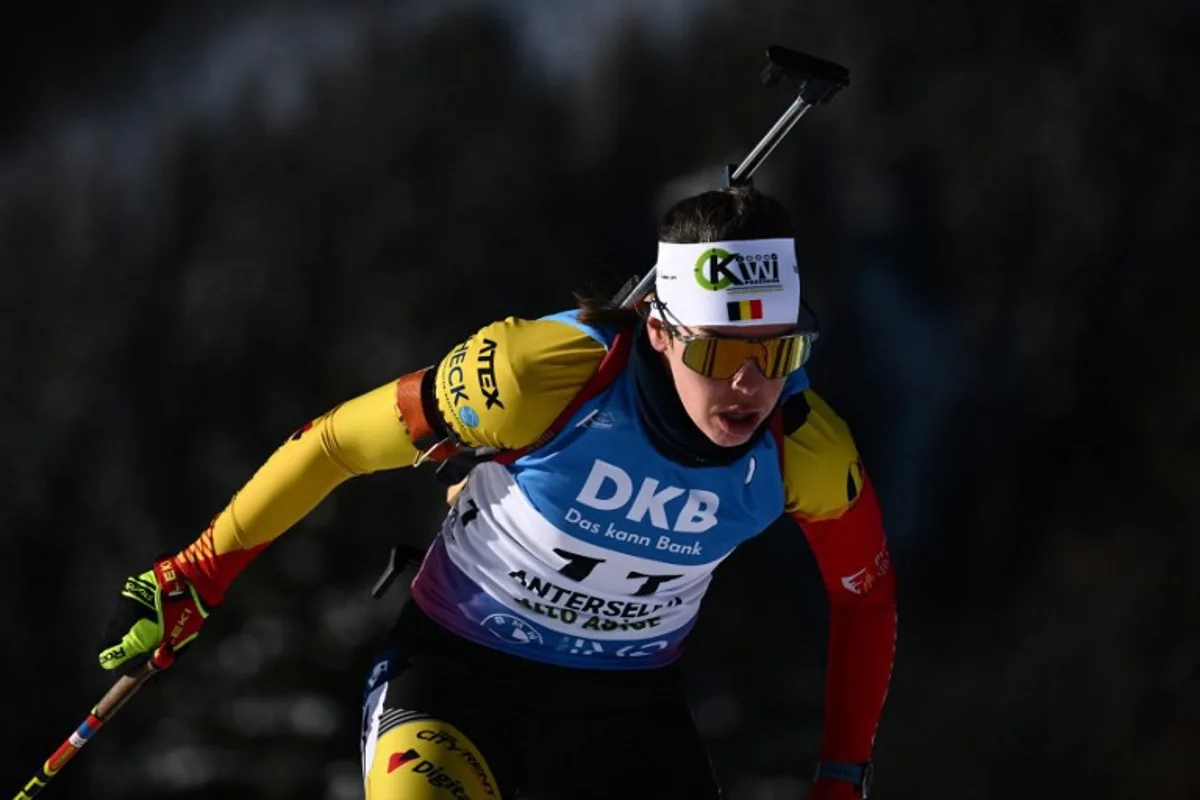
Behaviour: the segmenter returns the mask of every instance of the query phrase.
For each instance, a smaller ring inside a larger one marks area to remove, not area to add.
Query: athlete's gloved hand
[[[99,654],[99,663],[104,669],[125,671],[141,665],[150,657],[160,669],[169,668],[179,650],[195,639],[209,612],[195,589],[179,570],[174,558],[164,557],[158,560],[152,569],[126,580],[115,612],[106,629]]]
[[[850,782],[834,779],[824,778],[814,782],[810,800],[861,800],[861,795],[856,787]]]

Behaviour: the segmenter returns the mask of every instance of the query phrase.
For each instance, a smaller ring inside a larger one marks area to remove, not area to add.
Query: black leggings
[[[522,659],[464,640],[436,624],[409,599],[378,658],[367,690],[373,704],[364,721],[364,748],[372,724],[418,720],[426,718],[445,722],[465,735],[491,771],[503,800],[670,800],[715,800],[720,797],[707,751],[689,710],[678,665],[646,670],[589,670],[554,666]]]

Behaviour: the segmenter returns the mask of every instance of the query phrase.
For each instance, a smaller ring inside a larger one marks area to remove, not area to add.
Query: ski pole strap
[[[624,328],[617,332],[596,371],[589,380],[540,437],[525,447],[503,451],[492,459],[501,464],[510,464],[525,455],[545,445],[564,428],[566,424],[584,403],[607,389],[621,372],[629,360],[634,332],[634,328]]]

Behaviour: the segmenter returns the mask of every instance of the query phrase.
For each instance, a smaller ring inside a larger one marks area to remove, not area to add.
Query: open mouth
[[[751,432],[756,428],[759,415],[752,411],[722,411],[717,415],[723,426],[732,433],[743,434]]]

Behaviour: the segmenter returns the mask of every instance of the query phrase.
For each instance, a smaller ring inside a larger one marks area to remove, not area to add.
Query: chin
[[[749,436],[741,437],[733,437],[722,434],[710,434],[709,439],[720,447],[733,448],[742,445],[750,438]]]
[[[727,430],[718,424],[713,424],[705,427],[704,434],[715,444],[722,447],[736,447],[746,443],[753,435],[754,431],[742,433]]]

